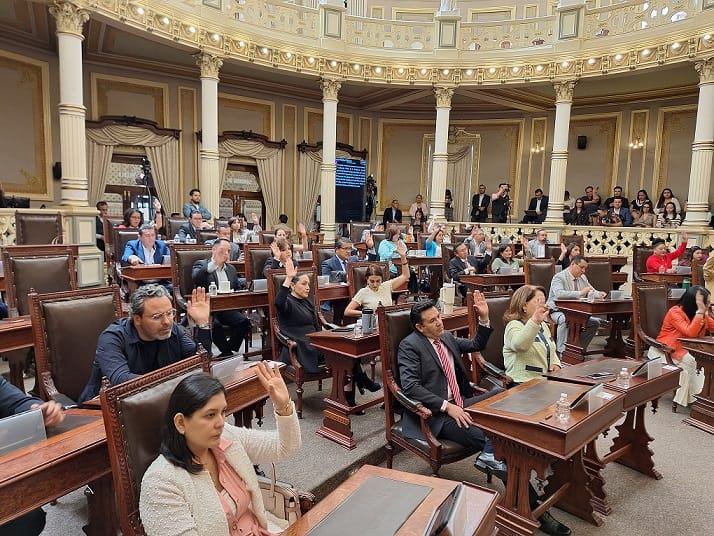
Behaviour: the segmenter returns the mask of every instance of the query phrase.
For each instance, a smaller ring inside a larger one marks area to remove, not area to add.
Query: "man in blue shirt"
[[[140,238],[127,242],[122,258],[122,262],[133,266],[140,265],[151,265],[162,264],[164,256],[170,256],[170,251],[166,243],[156,238],[156,227],[152,224],[143,224],[139,229],[138,234]],[[172,283],[168,280],[146,280],[141,284],[154,283],[161,283],[171,294],[172,290]]]
[[[201,198],[201,194],[200,190],[195,188],[189,191],[190,201],[184,205],[182,210],[184,217],[189,218],[192,212],[196,211],[200,212],[203,220],[210,221],[212,216],[210,211],[204,206],[200,204]]]

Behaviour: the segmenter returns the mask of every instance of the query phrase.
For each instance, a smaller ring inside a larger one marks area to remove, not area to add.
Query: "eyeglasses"
[[[155,313],[151,315],[150,316],[151,319],[155,321],[159,321],[163,319],[163,318],[167,318],[171,319],[175,316],[176,312],[176,310],[172,308],[167,311],[163,313]]]
[[[352,246],[344,246],[337,249],[346,250],[351,250],[352,248]]]

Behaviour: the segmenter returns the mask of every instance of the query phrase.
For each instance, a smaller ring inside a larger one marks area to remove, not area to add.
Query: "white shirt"
[[[147,249],[142,242],[142,248],[144,252],[144,264],[147,265],[151,265],[155,264],[154,260],[155,244],[151,249]]]

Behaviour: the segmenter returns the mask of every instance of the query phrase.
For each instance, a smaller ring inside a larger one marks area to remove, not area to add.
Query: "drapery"
[[[446,188],[451,190],[453,200],[454,216],[454,221],[469,221],[470,217],[466,210],[468,204],[463,202],[464,199],[470,199],[471,174],[474,161],[473,146],[470,144],[465,146],[461,145],[450,145],[447,160],[447,177]]]
[[[317,151],[298,152],[298,183],[297,187],[298,203],[296,217],[298,222],[304,222],[309,229],[313,221],[314,213],[321,186],[321,166],[323,153],[321,149]],[[353,158],[351,154],[346,151],[336,150],[336,158]]]
[[[162,136],[142,127],[122,125],[108,125],[98,129],[86,129],[88,169],[90,174],[90,202],[94,204],[103,198],[114,145],[143,146],[152,165],[152,173],[157,193],[166,213],[176,212],[180,209],[181,193],[178,188],[179,168],[179,140],[172,136]]]
[[[221,192],[224,184],[229,158],[236,156],[245,156],[254,158],[258,169],[258,179],[263,195],[266,211],[266,221],[263,228],[269,229],[277,223],[281,205],[282,181],[282,168],[284,149],[279,147],[267,147],[258,141],[232,139],[219,142],[219,164],[221,168]]]

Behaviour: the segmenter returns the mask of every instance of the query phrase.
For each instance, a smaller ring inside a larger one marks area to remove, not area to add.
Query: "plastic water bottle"
[[[617,385],[624,389],[628,389],[630,385],[631,374],[627,368],[623,367],[619,373],[617,379]]]
[[[217,287],[215,283],[216,282],[211,282],[208,289],[210,297],[211,296],[217,296]]]
[[[570,417],[570,404],[567,398],[567,394],[562,392],[559,399],[556,403],[556,415],[560,423],[564,423],[568,421]]]
[[[180,243],[181,239],[180,240],[180,236],[177,232],[174,237],[174,243]]]
[[[354,338],[361,338],[363,335],[363,328],[362,323],[363,322],[359,321],[355,323],[354,328],[354,333],[353,331]]]

